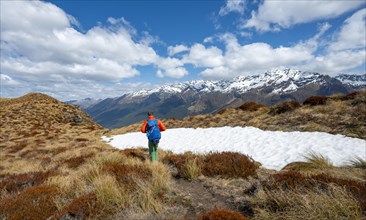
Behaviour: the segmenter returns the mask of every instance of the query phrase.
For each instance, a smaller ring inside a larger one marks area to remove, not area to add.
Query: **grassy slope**
[[[244,155],[221,154],[217,155],[175,155],[169,152],[160,152],[160,163],[154,165],[147,161],[148,154],[146,149],[117,150],[100,141],[100,137],[108,132],[96,124],[82,110],[41,94],[30,94],[21,98],[0,100],[1,145],[0,184],[1,191],[0,210],[0,218],[11,219],[22,219],[25,215],[34,218],[81,218],[176,219],[212,216],[231,216],[236,214],[218,210],[212,213],[199,213],[217,206],[239,212],[253,219],[297,218],[302,219],[329,218],[333,219],[342,218],[361,219],[362,211],[366,211],[365,184],[364,166],[356,161],[354,165],[361,168],[345,167],[333,167],[326,159],[312,154],[308,163],[294,163],[287,166],[285,170],[279,172],[258,168],[257,164]],[[164,122],[169,127],[187,127],[234,126],[249,125],[271,130],[316,130],[337,132],[364,138],[365,125],[360,122],[360,112],[364,111],[365,103],[358,102],[365,99],[359,97],[344,101],[330,100],[327,105],[311,107],[304,106],[289,112],[272,116],[268,114],[269,109],[265,107],[254,111],[246,111],[235,109],[224,110],[221,114],[194,116],[181,121],[171,119]],[[139,130],[140,123],[132,126],[109,132],[111,134]],[[304,121],[306,116],[314,118],[311,122]],[[331,111],[333,116],[325,117]],[[325,118],[328,123],[320,123]],[[300,119],[301,124],[294,123]]]

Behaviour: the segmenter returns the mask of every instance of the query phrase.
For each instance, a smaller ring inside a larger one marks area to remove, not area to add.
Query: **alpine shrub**
[[[345,95],[340,98],[342,101],[353,100],[357,97],[356,96],[360,95],[360,92],[353,92],[351,93],[350,93],[346,95]]]
[[[305,105],[315,106],[318,105],[325,105],[328,99],[328,97],[322,96],[312,96],[308,98],[302,103]]]
[[[64,161],[63,163],[64,163],[65,165],[66,163],[69,168],[76,168],[78,167],[86,161],[86,159],[90,158],[90,157],[94,156],[93,152],[92,154],[84,155],[76,157],[71,158]]]
[[[206,176],[215,176],[220,175],[220,176],[229,178],[234,177],[241,177],[245,178],[250,176],[254,176],[258,167],[254,160],[247,156],[236,152],[221,152],[219,153],[210,153],[204,156],[202,163],[202,174]]]
[[[141,165],[135,166],[131,166],[119,163],[108,163],[104,164],[102,169],[115,176],[116,180],[121,183],[125,185],[126,188],[130,189],[134,189],[136,186],[134,178],[145,179],[145,180],[152,177],[152,173],[151,172],[148,168]]]
[[[236,109],[239,109],[245,111],[256,111],[261,108],[265,107],[264,105],[255,103],[256,102],[247,102],[243,104]]]
[[[87,219],[97,212],[98,208],[96,195],[94,193],[90,193],[77,198],[73,200],[70,204],[65,207],[56,215],[54,215],[52,219]]]
[[[8,198],[4,199],[0,202],[0,219],[47,219],[54,214],[58,210],[53,200],[58,193],[58,189],[53,186],[34,186],[36,187],[31,187],[13,197]]]
[[[14,193],[29,187],[39,185],[43,183],[48,177],[56,175],[58,173],[54,170],[50,170],[48,171],[30,172],[18,174],[10,174],[4,175],[4,176],[0,182],[0,189],[6,190],[9,193]]]
[[[209,211],[201,212],[198,217],[198,220],[246,220],[249,218],[247,218],[241,214],[241,213],[228,210],[220,209],[215,209]]]
[[[20,151],[28,145],[29,144],[25,141],[19,141],[21,142],[17,142],[15,146],[12,146],[10,151],[8,152],[11,153],[18,153],[16,152]]]
[[[201,168],[201,156],[186,153],[184,154],[169,154],[165,156],[162,160],[162,162],[166,164],[175,166],[176,167],[178,172],[175,176],[179,178],[184,178],[189,180],[193,179],[199,175]]]
[[[301,107],[300,103],[294,100],[290,100],[278,104],[272,107],[271,108],[268,114],[272,115],[276,115],[281,114],[283,113],[292,111],[300,107]]]

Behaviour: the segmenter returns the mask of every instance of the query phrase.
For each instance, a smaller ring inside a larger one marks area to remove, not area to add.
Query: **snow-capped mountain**
[[[366,85],[366,74],[358,75],[357,75],[340,74],[335,77],[337,79],[343,83],[350,86],[355,87],[365,87]]]
[[[227,80],[216,81],[204,80],[196,80],[177,84],[165,85],[159,88],[150,90],[143,90],[129,94],[127,94],[131,97],[147,96],[156,93],[168,93],[175,94],[189,90],[206,93],[213,92],[232,93],[231,92],[243,93],[255,89],[259,90],[264,88],[273,87],[271,93],[278,94],[284,94],[298,89],[309,84],[314,83],[325,84],[326,80],[329,76],[322,75],[318,73],[310,72],[303,72],[299,70],[287,69],[280,70],[276,69],[276,70],[269,71],[261,75],[245,76],[239,76],[229,81]]]
[[[217,81],[207,80],[197,80],[162,86],[156,89],[148,90],[143,90],[131,93],[115,98],[110,98],[103,100],[98,103],[93,105],[85,110],[98,122],[105,127],[112,128],[119,127],[137,122],[144,119],[147,111],[153,111],[158,117],[165,118],[173,117],[180,118],[188,115],[209,113],[217,111],[222,108],[231,107],[235,107],[247,101],[252,101],[268,105],[272,105],[287,99],[294,99],[302,103],[308,97],[314,95],[331,95],[337,93],[347,93],[360,88],[366,87],[366,79],[349,76],[341,78],[353,82],[357,81],[361,86],[356,87],[342,82],[339,79],[317,73],[291,69],[278,69],[265,72],[264,74],[249,76],[240,76],[230,80],[221,80]]]

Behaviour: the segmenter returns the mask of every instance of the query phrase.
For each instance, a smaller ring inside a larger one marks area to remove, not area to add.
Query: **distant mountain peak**
[[[342,83],[347,84],[349,85],[358,87],[359,86],[366,86],[366,74],[360,74],[362,75],[354,74],[348,74],[340,73],[342,74],[338,74],[335,78],[342,82]]]
[[[196,92],[218,92],[229,93],[235,91],[240,93],[244,93],[253,89],[259,89],[270,86],[276,87],[273,90],[274,93],[284,93],[296,90],[298,88],[313,82],[324,83],[321,78],[325,76],[315,72],[302,71],[297,69],[284,68],[282,69],[274,69],[267,71],[263,74],[244,76],[238,76],[230,80],[202,80],[202,79],[185,82],[181,82],[176,84],[167,84],[155,89],[147,90],[142,90],[128,94],[131,97],[141,97],[150,95],[154,93],[166,93],[175,94],[183,92],[183,91],[192,90]]]

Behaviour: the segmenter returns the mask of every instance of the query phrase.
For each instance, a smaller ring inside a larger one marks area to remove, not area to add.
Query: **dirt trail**
[[[182,179],[177,179],[173,178],[173,188],[176,192],[185,201],[189,208],[185,217],[188,219],[196,219],[197,215],[202,211],[211,210],[215,208],[235,210],[233,206],[227,202],[228,198],[220,195],[213,194],[198,181],[194,181],[190,182],[186,180]]]

